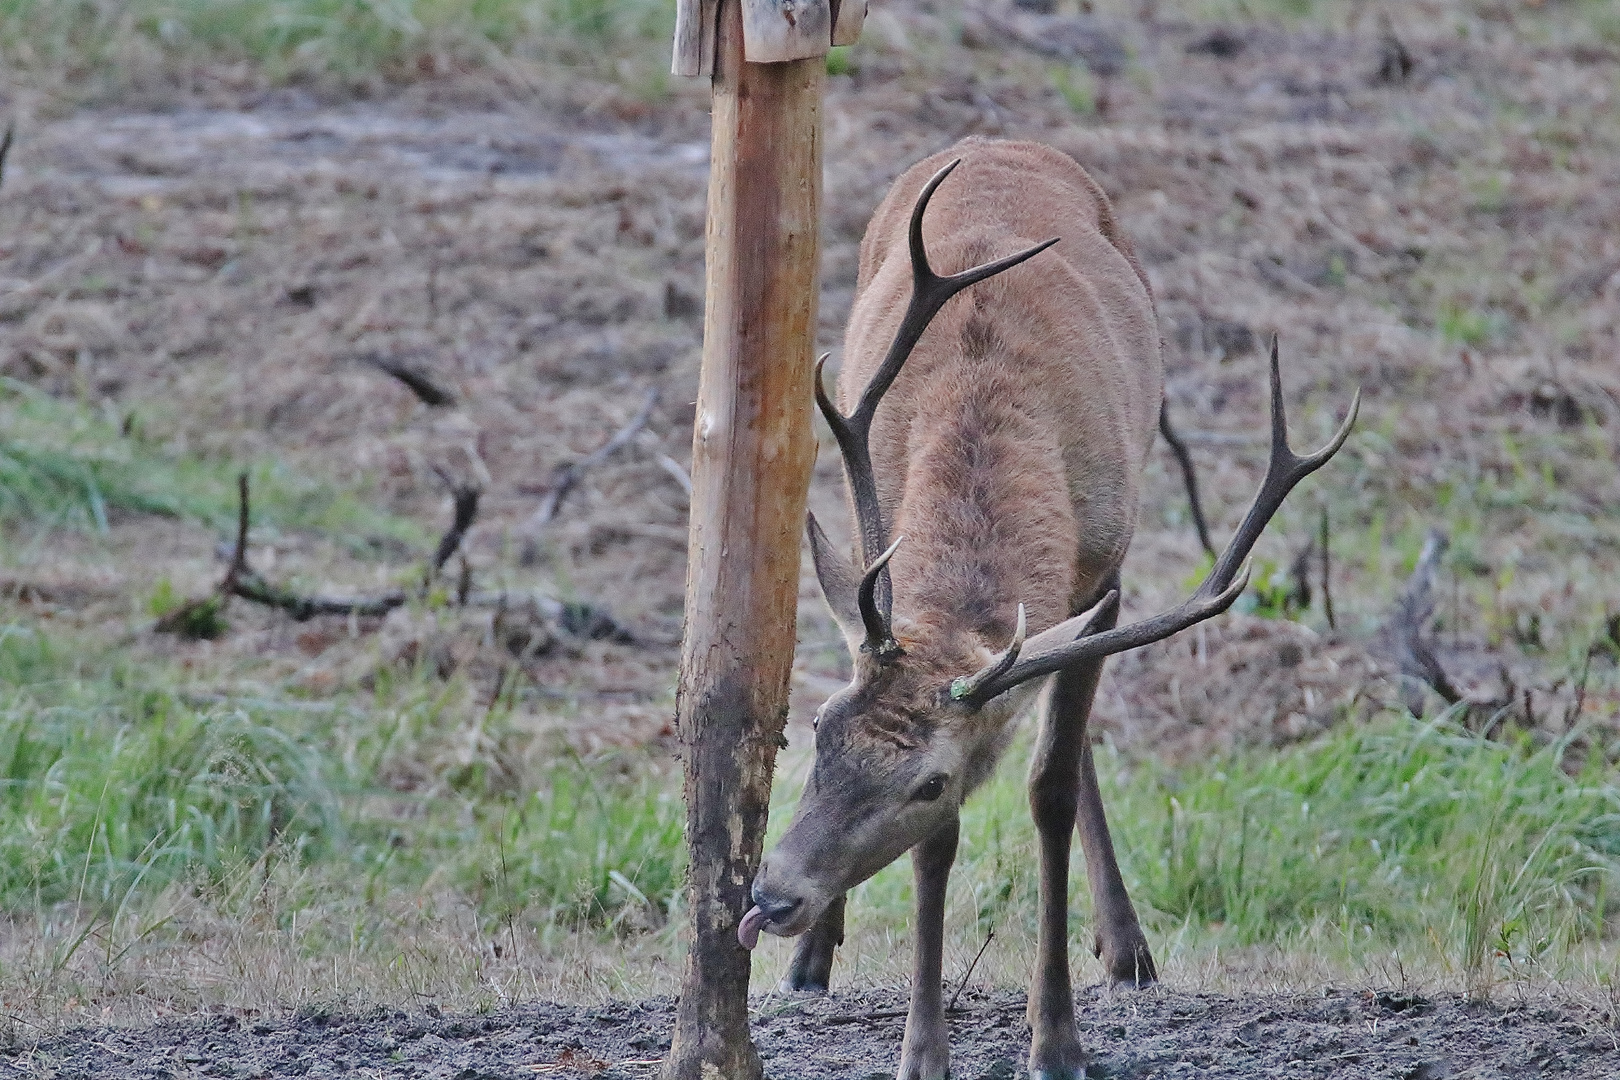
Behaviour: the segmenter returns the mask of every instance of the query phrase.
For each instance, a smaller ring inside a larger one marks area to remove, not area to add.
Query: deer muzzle
[[[802,897],[786,898],[771,895],[763,891],[757,878],[751,891],[756,903],[743,917],[739,923],[737,933],[739,942],[749,950],[756,947],[760,933],[766,931],[781,936],[794,936],[808,927],[810,920],[801,919],[805,905]]]

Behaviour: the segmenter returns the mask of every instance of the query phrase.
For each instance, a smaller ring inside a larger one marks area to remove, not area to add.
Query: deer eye
[[[944,774],[936,774],[928,779],[914,791],[911,797],[913,801],[930,802],[937,800],[943,793],[948,777]]]

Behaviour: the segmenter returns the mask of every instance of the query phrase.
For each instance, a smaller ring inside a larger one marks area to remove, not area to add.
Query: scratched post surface
[[[744,64],[740,5],[726,2],[718,24],[707,242],[707,297],[703,360],[694,430],[693,485],[684,642],[677,708],[688,812],[690,945],[665,1080],[758,1080],[762,1070],[746,1028],[749,954],[737,941],[736,930],[760,856],[774,762],[785,722],[794,643],[800,545],[814,446],[810,428],[812,348],[817,309],[822,148],[821,103],[826,64],[821,58],[774,64]]]

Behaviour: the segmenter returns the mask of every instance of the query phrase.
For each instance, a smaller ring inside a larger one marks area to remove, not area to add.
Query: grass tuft
[[[276,847],[311,860],[341,847],[342,823],[338,798],[316,748],[241,708],[196,709],[175,695],[143,685],[128,671],[91,678],[35,631],[11,624],[0,629],[0,846],[0,902],[8,907],[59,902],[120,906],[135,894],[151,894],[178,880],[212,880]]]
[[[0,525],[24,524],[107,533],[110,521],[119,514],[147,514],[195,520],[226,531],[233,529],[237,511],[236,464],[170,452],[145,438],[134,424],[115,424],[74,403],[62,401],[18,381],[0,378]],[[364,541],[390,541],[422,547],[425,543],[422,531],[413,524],[374,510],[355,491],[340,491],[269,461],[250,467],[256,528],[300,529]]]
[[[650,0],[0,0],[0,55],[23,70],[82,70],[89,74],[138,53],[170,63],[218,61],[252,63],[276,83],[308,78],[362,81],[377,77],[404,79],[442,74],[455,67],[487,65],[492,51],[532,58],[584,59],[588,54],[667,41],[673,26],[673,6]]]

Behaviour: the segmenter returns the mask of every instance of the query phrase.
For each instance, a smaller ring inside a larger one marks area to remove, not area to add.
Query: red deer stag
[[[1160,346],[1150,289],[1100,187],[1067,156],[1038,144],[969,140],[904,172],[879,208],[864,238],[839,390],[848,416],[828,401],[817,371],[817,398],[844,455],[863,572],[836,553],[812,516],[808,528],[818,579],[854,657],[854,679],[817,712],[814,766],[791,826],[760,868],[738,936],[750,948],[761,933],[802,935],[785,982],[792,989],[826,989],[835,946],[842,941],[845,893],[909,850],[917,883],[915,973],[899,1073],[900,1080],[936,1080],[949,1072],[940,969],[945,887],[958,842],[958,811],[965,797],[990,774],[1011,736],[1012,721],[1045,675],[1057,675],[1043,706],[1028,792],[1040,846],[1038,955],[1028,1002],[1031,1076],[1048,1080],[1081,1076],[1085,1058],[1077,1035],[1066,944],[1070,840],[1077,816],[1097,922],[1095,948],[1112,980],[1140,984],[1156,979],[1154,963],[1116,864],[1085,729],[1104,658],[1161,639],[1226,610],[1247,584],[1240,566],[1289,491],[1343,445],[1360,399],[1326,448],[1303,459],[1288,448],[1275,346],[1271,358],[1272,455],[1262,487],[1232,541],[1194,595],[1174,611],[1116,628],[1119,571],[1136,523],[1139,473],[1154,436],[1163,389]],[[1061,230],[1067,241],[1023,272],[998,276],[1058,242],[1015,249]],[[969,268],[941,277],[933,264]]]

